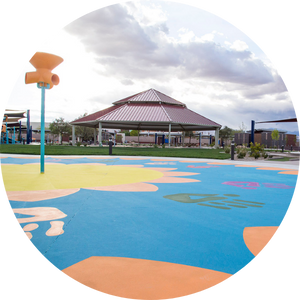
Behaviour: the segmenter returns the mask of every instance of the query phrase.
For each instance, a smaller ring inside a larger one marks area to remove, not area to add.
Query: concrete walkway
[[[1,154],[1,165],[5,187],[13,210],[26,235],[43,255],[58,268],[81,283],[100,291],[116,296],[135,299],[165,299],[183,296],[204,290],[230,277],[250,262],[261,250],[277,230],[291,202],[298,174],[298,162],[246,161],[150,157],[84,156],[46,156],[45,174],[39,174],[39,156],[13,155]]]

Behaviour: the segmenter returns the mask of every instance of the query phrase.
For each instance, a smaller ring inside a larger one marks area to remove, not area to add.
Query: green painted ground
[[[230,154],[226,154],[223,149],[210,149],[188,148],[179,149],[177,148],[150,148],[128,147],[113,147],[113,155],[122,156],[144,156],[167,157],[199,158],[220,159],[226,159],[230,158]],[[45,154],[48,155],[108,155],[109,151],[108,147],[88,147],[66,146],[60,146],[58,145],[54,146],[45,146]],[[40,145],[20,145],[0,144],[0,153],[15,154],[19,154],[40,155]]]

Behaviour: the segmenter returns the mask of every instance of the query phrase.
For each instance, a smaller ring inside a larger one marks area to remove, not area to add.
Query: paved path
[[[296,183],[298,171],[298,162],[252,161],[240,161],[178,158],[94,156],[46,156],[45,174],[39,174],[39,156],[7,155],[1,154],[3,178],[8,197],[14,212],[25,233],[44,256],[62,271],[80,282],[97,290],[113,295],[136,299],[151,299],[172,298],[191,294],[208,288],[230,277],[251,261],[268,242],[280,224],[290,204]]]

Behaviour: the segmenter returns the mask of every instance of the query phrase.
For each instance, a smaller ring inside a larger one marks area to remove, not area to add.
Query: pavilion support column
[[[216,128],[215,133],[215,147],[213,148],[217,149],[218,147],[219,133],[219,128]]]
[[[97,131],[95,127],[94,129],[94,145],[96,145],[97,133]]]
[[[99,147],[102,147],[102,124],[103,123],[99,122]]]
[[[72,146],[75,146],[75,127],[76,126],[72,125]]]
[[[170,149],[171,137],[171,122],[169,125],[169,131],[168,142],[168,146]]]
[[[182,145],[182,147],[184,147],[185,135],[185,131],[183,131]]]

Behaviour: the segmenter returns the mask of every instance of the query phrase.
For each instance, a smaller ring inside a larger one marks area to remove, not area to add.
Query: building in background
[[[280,131],[279,129],[279,138],[277,141],[272,139],[272,134],[273,130],[263,129],[255,129],[254,134],[254,143],[258,143],[262,144],[267,148],[281,148],[283,145],[285,148],[289,148],[293,147],[294,149],[299,146],[297,142],[297,136],[293,134],[289,134],[285,131]],[[245,145],[249,146],[251,141],[251,131],[248,131],[244,133],[236,133],[234,139],[235,143],[238,145]]]

